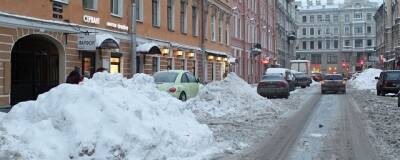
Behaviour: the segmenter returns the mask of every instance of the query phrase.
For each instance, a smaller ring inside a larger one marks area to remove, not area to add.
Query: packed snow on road
[[[0,159],[18,159],[41,160],[70,159],[189,159],[201,159],[219,151],[213,137],[212,132],[207,125],[200,124],[193,113],[185,108],[183,103],[167,94],[156,90],[153,78],[143,74],[137,74],[131,79],[125,79],[119,74],[98,73],[94,75],[93,79],[87,79],[79,85],[62,84],[46,93],[40,95],[36,101],[23,102],[15,106],[8,114],[0,115]]]

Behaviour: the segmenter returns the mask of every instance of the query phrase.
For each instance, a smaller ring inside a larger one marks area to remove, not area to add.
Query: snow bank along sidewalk
[[[242,149],[261,138],[269,130],[273,123],[278,117],[282,113],[281,109],[271,103],[271,101],[258,95],[255,88],[250,85],[235,74],[231,72],[224,80],[210,83],[201,90],[198,96],[186,102],[186,106],[190,108],[197,116],[200,122],[207,124],[213,130],[216,140],[222,144],[226,144],[226,152],[232,153]]]
[[[370,136],[370,140],[374,143],[377,150],[381,159],[400,159],[400,107],[397,107],[397,98],[376,96],[374,93],[368,92],[359,91],[355,91],[353,95],[355,101],[356,101],[367,118],[367,121],[371,130],[369,132]]]
[[[59,159],[191,159],[202,159],[217,151],[213,138],[212,131],[205,125],[199,124],[192,112],[184,108],[183,103],[165,93],[159,92],[156,88],[152,77],[138,73],[131,79],[126,79],[118,74],[99,73],[94,75],[93,79],[87,79],[79,85],[62,84],[46,93],[40,95],[36,101],[23,102],[15,106],[9,114],[0,113],[0,159],[54,160]]]
[[[357,75],[357,77],[355,77],[355,79],[350,80],[350,84],[355,88],[361,90],[371,90],[376,89],[376,86],[377,80],[374,78],[379,76],[382,70],[373,68],[370,68],[363,71],[363,72]]]

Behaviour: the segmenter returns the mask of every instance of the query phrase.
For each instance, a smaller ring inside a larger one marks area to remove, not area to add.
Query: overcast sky
[[[334,0],[335,4],[338,3],[343,3],[344,0]],[[382,3],[384,1],[382,0],[369,0],[372,2],[378,2]],[[302,4],[304,5],[308,4],[307,3],[306,4],[307,0],[295,0],[298,1],[302,1]],[[326,0],[321,0],[322,4],[326,4]],[[313,1],[315,5],[315,0],[313,0]],[[358,0],[354,0],[352,1],[356,1]]]

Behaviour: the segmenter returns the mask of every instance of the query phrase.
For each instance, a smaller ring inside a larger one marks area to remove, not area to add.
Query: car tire
[[[377,91],[377,96],[381,96],[381,92],[378,88]]]
[[[343,94],[346,94],[347,93],[346,90],[343,90]]]
[[[179,100],[183,101],[184,103],[187,99],[187,97],[185,93],[186,92],[181,92],[180,97],[179,95]]]
[[[325,94],[326,92],[327,91],[321,90],[321,94]]]
[[[301,86],[301,88],[306,88],[306,86]]]

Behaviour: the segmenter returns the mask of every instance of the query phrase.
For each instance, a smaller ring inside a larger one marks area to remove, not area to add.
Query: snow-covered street
[[[140,74],[130,79],[123,78],[123,76],[104,73],[98,74],[92,79],[87,79],[79,85],[61,85],[42,95],[37,100],[18,104],[8,113],[0,113],[0,159],[23,159],[36,160],[61,158],[66,159],[197,159],[223,159],[255,159],[289,159],[293,160],[310,159],[399,159],[400,145],[400,110],[397,106],[397,97],[389,96],[384,97],[376,95],[373,85],[377,81],[373,79],[380,70],[366,70],[368,74],[362,73],[355,79],[349,81],[348,94],[320,94],[320,83],[314,82],[309,88],[293,90],[289,99],[268,99],[258,95],[255,86],[250,85],[234,74],[229,74],[225,80],[207,84],[198,95],[184,103],[166,93],[157,90],[152,77]]]

